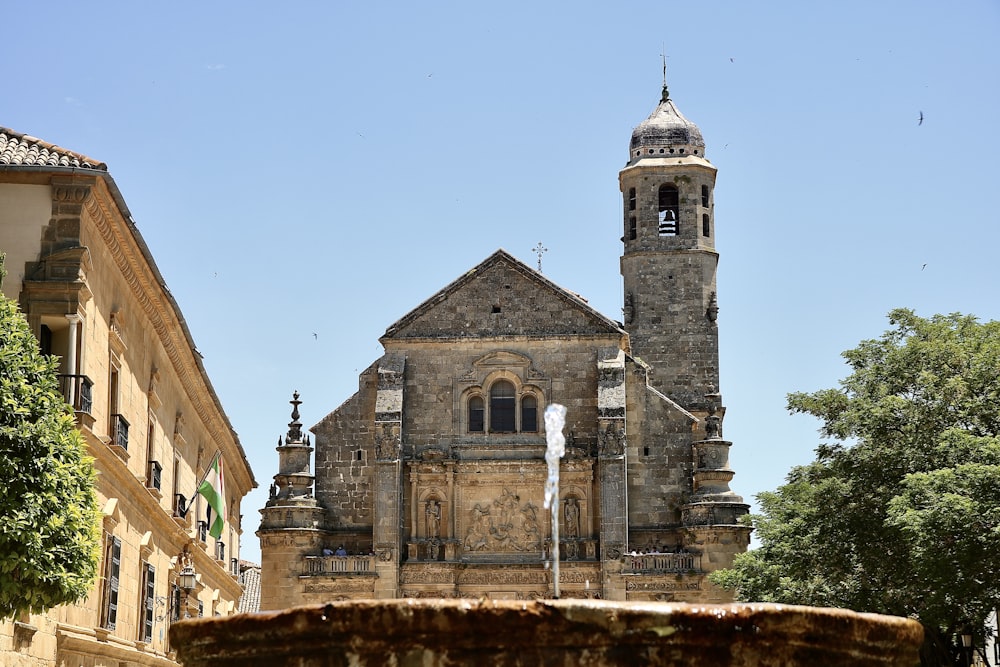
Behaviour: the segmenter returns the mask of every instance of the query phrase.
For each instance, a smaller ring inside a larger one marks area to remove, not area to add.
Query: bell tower
[[[628,163],[619,173],[624,213],[624,250],[620,263],[624,286],[624,321],[634,355],[650,366],[652,385],[688,410],[700,412],[708,408],[706,396],[717,393],[719,385],[716,276],[717,259],[713,194],[717,170],[705,157],[705,144],[699,129],[679,112],[664,83],[660,102],[650,116],[635,128],[631,137]]]

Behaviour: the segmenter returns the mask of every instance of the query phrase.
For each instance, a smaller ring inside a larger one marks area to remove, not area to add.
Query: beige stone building
[[[716,168],[706,159],[700,130],[680,114],[664,87],[660,104],[632,133],[628,163],[618,176],[623,197],[623,221],[609,221],[608,235],[622,236],[623,320],[617,322],[500,249],[388,328],[380,340],[386,353],[360,375],[358,392],[312,427],[316,447],[302,431],[296,395],[289,432],[278,444],[278,471],[258,534],[262,549],[261,609],[336,599],[418,597],[525,599],[553,596],[555,587],[546,561],[553,551],[549,511],[543,508],[545,434],[541,414],[550,402],[567,406],[567,454],[561,465],[558,512],[561,597],[637,600],[715,601],[729,599],[705,577],[747,548],[750,529],[738,522],[749,508],[729,487],[728,442],[722,438],[723,409],[719,387],[714,191]]]
[[[0,128],[0,250],[6,253],[7,276],[2,287],[5,295],[18,301],[44,351],[60,356],[60,381],[98,471],[98,494],[103,513],[103,555],[98,581],[86,600],[0,624],[0,665],[63,665],[75,667],[174,666],[165,630],[173,619],[188,616],[234,613],[242,591],[238,582],[241,500],[256,484],[240,443],[212,387],[179,308],[167,288],[105,164],[11,130]],[[219,540],[207,535],[205,503],[194,491],[218,451],[223,462],[227,517]]]

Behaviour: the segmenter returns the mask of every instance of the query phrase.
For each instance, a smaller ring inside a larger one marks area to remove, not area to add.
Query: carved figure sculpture
[[[464,540],[464,548],[468,551],[479,551],[483,550],[487,547],[490,528],[489,523],[489,511],[482,508],[478,503],[472,510],[472,519],[470,527]]]
[[[566,537],[577,538],[580,534],[580,508],[577,499],[571,497],[564,500],[564,525]]]
[[[433,539],[440,537],[440,527],[441,509],[440,502],[436,500],[431,500],[426,503],[425,515],[426,513],[426,536]]]

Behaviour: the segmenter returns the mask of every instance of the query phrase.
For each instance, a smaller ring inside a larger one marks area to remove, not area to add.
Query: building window
[[[158,461],[150,460],[148,466],[146,487],[159,491],[161,489],[162,467]]]
[[[701,185],[701,201],[703,207],[709,207],[710,199],[709,187],[706,185]]]
[[[225,549],[225,543],[219,540],[216,544],[216,558],[221,561],[225,561],[226,552]]]
[[[483,432],[485,423],[485,414],[484,401],[481,396],[474,396],[469,399],[468,406],[468,430],[471,432]]]
[[[178,583],[172,583],[170,589],[170,608],[169,615],[171,621],[175,621],[180,620],[182,593]]]
[[[498,380],[490,389],[490,432],[505,433],[516,431],[515,422],[515,388],[513,384],[505,380]]]
[[[635,240],[637,237],[637,220],[635,216],[630,216],[629,220],[629,224],[628,235],[629,240]]]
[[[187,512],[187,499],[183,494],[177,493],[174,496],[174,517],[184,517]]]
[[[120,362],[117,355],[112,354],[110,360],[109,383],[109,412],[110,416],[109,429],[112,444],[117,445],[127,450],[128,438],[128,423],[119,412],[120,376]]]
[[[200,519],[197,523],[197,531],[198,539],[203,543],[207,542],[208,530],[208,522]]]
[[[628,192],[628,210],[632,211],[636,210],[636,188],[630,188]]]
[[[523,396],[521,403],[521,432],[537,432],[537,399],[531,394]]]
[[[705,238],[710,236],[710,216],[707,214],[702,214],[702,234]]]
[[[106,535],[104,561],[104,587],[102,596],[101,627],[110,630],[116,630],[121,558],[121,540],[113,535]]]
[[[155,569],[147,563],[143,563],[143,575],[142,596],[140,603],[140,610],[141,620],[139,641],[148,643],[152,641],[154,616],[155,590]]]
[[[116,445],[127,452],[128,446],[128,440],[129,424],[122,414],[115,413],[111,415],[111,430],[112,444]]]
[[[679,194],[676,186],[669,184],[664,184],[659,188],[658,201],[658,230],[660,236],[676,236],[679,231],[678,227],[679,215]]]

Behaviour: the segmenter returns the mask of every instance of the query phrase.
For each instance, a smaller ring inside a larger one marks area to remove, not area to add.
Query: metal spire
[[[661,103],[665,102],[669,100],[669,94],[666,77],[666,65],[665,44],[661,53],[663,76],[663,80],[661,98]]]

